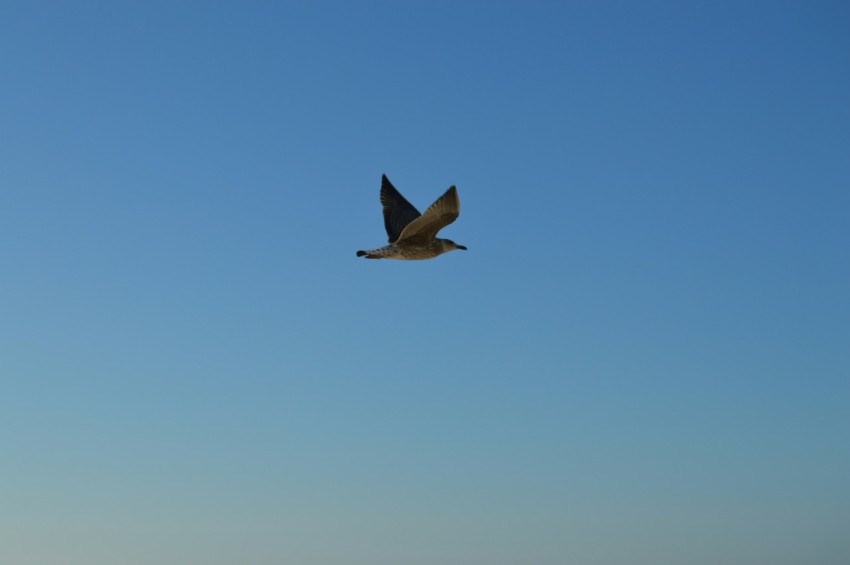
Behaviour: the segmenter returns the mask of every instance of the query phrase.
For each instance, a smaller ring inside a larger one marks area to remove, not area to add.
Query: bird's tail
[[[363,250],[359,250],[355,253],[357,257],[364,257],[368,259],[380,259],[384,256],[376,252],[376,250],[365,251]]]

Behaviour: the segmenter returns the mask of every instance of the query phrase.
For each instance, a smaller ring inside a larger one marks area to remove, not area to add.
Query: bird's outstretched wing
[[[449,189],[428,208],[423,214],[406,225],[397,240],[411,241],[420,240],[425,242],[433,240],[438,232],[444,227],[455,221],[459,215],[460,205],[456,188],[453,184]]]
[[[421,216],[417,209],[404,198],[391,183],[385,175],[383,175],[380,196],[381,203],[383,207],[383,213],[385,226],[390,243],[395,242],[400,236],[405,227]]]

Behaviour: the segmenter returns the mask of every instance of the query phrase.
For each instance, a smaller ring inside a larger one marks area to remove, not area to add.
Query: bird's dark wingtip
[[[367,252],[362,250],[358,250],[356,253],[356,256],[359,257],[365,256],[367,253]]]

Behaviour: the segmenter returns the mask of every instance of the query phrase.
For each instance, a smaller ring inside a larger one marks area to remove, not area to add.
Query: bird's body
[[[407,260],[420,260],[433,258],[439,255],[461,247],[451,247],[446,243],[448,240],[436,238],[428,243],[418,244],[414,243],[402,244],[392,243],[383,247],[371,250],[357,252],[357,256],[364,256],[370,259],[379,259],[383,258]]]
[[[366,251],[357,251],[357,256],[372,259],[384,259],[419,260],[432,258],[456,249],[466,250],[465,246],[459,245],[448,239],[436,238],[437,232],[458,218],[460,205],[455,186],[452,186],[422,214],[421,214],[401,195],[384,175],[382,179],[381,196],[385,226],[389,239],[389,245]]]

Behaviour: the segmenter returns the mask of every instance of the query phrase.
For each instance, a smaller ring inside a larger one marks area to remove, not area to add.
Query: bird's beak
[[[457,249],[463,250],[467,250],[467,247],[465,246],[460,245],[456,245]]]

